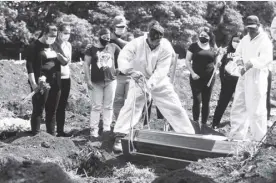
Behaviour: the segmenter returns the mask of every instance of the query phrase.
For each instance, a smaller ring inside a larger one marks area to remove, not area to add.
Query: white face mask
[[[236,49],[239,43],[235,42],[232,42],[232,46],[235,50]]]
[[[125,33],[125,27],[123,28],[117,28],[116,26],[115,30],[115,34],[120,35],[121,35]]]
[[[60,37],[62,41],[68,41],[70,37],[70,34],[61,34],[61,37]]]
[[[46,44],[50,45],[54,43],[56,39],[56,37],[48,37],[45,42],[46,42]]]

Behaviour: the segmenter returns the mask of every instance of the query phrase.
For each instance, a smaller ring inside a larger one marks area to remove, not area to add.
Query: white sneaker
[[[99,137],[98,131],[100,130],[96,128],[90,130],[90,135],[91,137],[95,137],[95,138]]]

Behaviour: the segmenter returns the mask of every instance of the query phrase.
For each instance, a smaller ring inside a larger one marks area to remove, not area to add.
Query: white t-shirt
[[[71,63],[72,47],[70,43],[68,42],[63,42],[61,45],[61,49],[62,49],[66,57],[69,58],[69,61],[67,65],[63,66],[61,64],[61,79],[69,79],[70,77],[70,71],[69,64]]]

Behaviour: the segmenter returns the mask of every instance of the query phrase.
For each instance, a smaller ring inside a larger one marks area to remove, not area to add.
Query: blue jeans
[[[114,113],[115,119],[117,119],[120,111],[121,109],[124,105],[125,100],[127,97],[128,92],[129,88],[129,85],[130,77],[125,75],[118,75],[117,78],[117,85],[115,97],[114,104]]]
[[[98,129],[99,122],[100,118],[100,114],[103,108],[102,118],[103,116],[103,130],[106,131],[110,131],[110,127],[112,120],[113,110],[113,106],[115,94],[116,86],[117,86],[117,82],[118,81],[114,80],[110,82],[101,82],[93,83],[93,89],[91,92],[91,102],[92,100],[90,119],[90,125],[92,129]]]

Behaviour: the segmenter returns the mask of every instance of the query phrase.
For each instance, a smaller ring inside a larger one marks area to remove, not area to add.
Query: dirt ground
[[[27,76],[24,62],[12,61],[0,61],[0,172],[0,183],[8,182],[17,183],[22,182],[63,183],[78,182],[83,183],[98,182],[102,183],[121,182],[143,183],[149,182],[168,183],[173,182],[178,183],[191,182],[239,182],[243,183],[256,182],[276,182],[276,160],[276,151],[275,147],[276,139],[276,128],[273,129],[266,139],[265,143],[261,145],[258,151],[257,144],[247,143],[241,143],[237,152],[233,157],[205,159],[192,163],[184,169],[172,171],[161,165],[156,163],[128,163],[121,154],[114,154],[111,149],[112,134],[104,134],[100,139],[89,139],[89,123],[90,101],[87,89],[84,80],[83,68],[81,63],[75,63],[70,65],[72,73],[72,83],[67,110],[65,131],[70,133],[73,136],[69,138],[58,138],[45,133],[45,124],[41,125],[42,132],[35,136],[31,136],[29,132],[30,128],[29,121],[32,109],[30,101],[23,105],[19,103],[30,91],[27,81]],[[181,67],[185,61],[179,59],[179,65],[176,72],[175,87],[183,105],[188,110],[188,114],[191,118],[192,99],[188,73],[185,67]],[[211,107],[209,124],[212,120],[220,90],[220,83],[219,78],[217,78],[211,100]],[[222,119],[222,128],[218,131],[227,136],[230,128],[229,115],[230,105]],[[157,120],[155,111],[154,109],[150,125],[152,129],[162,130],[164,122],[164,120]],[[274,75],[274,80],[272,86],[273,99],[276,100],[276,84]],[[273,107],[271,121],[276,121],[276,109]]]

